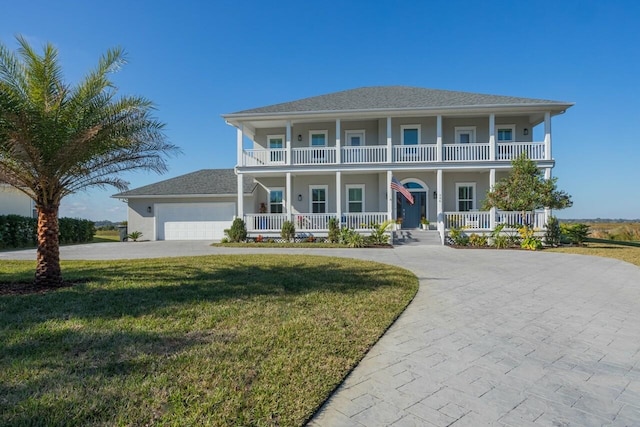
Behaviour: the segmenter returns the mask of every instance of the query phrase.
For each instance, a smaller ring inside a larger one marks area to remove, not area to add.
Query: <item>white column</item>
[[[393,220],[393,191],[391,190],[392,176],[392,171],[387,171],[386,189],[387,201],[387,210],[388,218],[389,220]]]
[[[286,189],[285,187],[286,212],[288,216],[289,220],[293,221],[292,212],[292,180],[291,173],[287,171],[286,176]]]
[[[442,128],[442,115],[437,115],[436,139],[437,155],[436,159],[438,162],[442,162],[443,158],[443,151]]]
[[[551,145],[551,117],[549,112],[545,112],[544,121],[544,133],[545,155],[545,160],[552,160]]]
[[[291,153],[291,121],[287,120],[289,121],[286,121],[286,163],[287,165],[291,165],[292,160]]]
[[[548,224],[550,216],[551,216],[552,212],[550,208],[545,206],[544,211],[544,215],[545,225]],[[551,179],[552,175],[552,169],[550,168],[545,168],[544,172],[544,176],[547,180]]]
[[[490,169],[489,179],[490,183],[489,184],[490,190],[491,192],[494,188],[496,183],[496,171],[494,168]],[[493,207],[490,210],[490,230],[494,230],[496,226],[496,209],[497,208]]]
[[[390,163],[393,161],[393,155],[392,136],[391,117],[387,117],[387,121],[386,125],[387,129],[387,162]]]
[[[437,227],[440,234],[441,243],[444,244],[445,232],[444,213],[443,204],[443,170],[438,168],[437,173]]]
[[[496,151],[495,128],[495,114],[491,113],[489,117],[489,138],[490,152],[490,156],[489,160],[493,161],[496,160]],[[495,173],[494,176],[495,178]]]
[[[244,220],[244,194],[243,173],[237,173],[237,217]]]
[[[342,194],[341,189],[342,189],[341,180],[341,172],[337,170],[336,175],[336,213],[338,224],[341,224],[342,210],[341,202],[342,198]]]
[[[243,161],[243,125],[240,125],[237,129],[237,165],[242,166],[244,166]]]
[[[336,163],[339,164],[341,163],[341,123],[340,119],[336,119]]]

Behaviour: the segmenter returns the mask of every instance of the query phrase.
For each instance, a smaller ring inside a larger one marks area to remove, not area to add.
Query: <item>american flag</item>
[[[414,203],[414,199],[410,192],[394,177],[392,177],[391,185],[391,189],[397,191],[403,195],[412,206]]]

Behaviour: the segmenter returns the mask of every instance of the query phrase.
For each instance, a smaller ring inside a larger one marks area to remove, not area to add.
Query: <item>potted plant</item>
[[[402,217],[398,217],[395,222],[396,224],[396,230],[400,230],[401,229],[403,220]]]
[[[421,227],[423,230],[427,230],[429,226],[429,221],[423,216],[420,221],[421,223]]]

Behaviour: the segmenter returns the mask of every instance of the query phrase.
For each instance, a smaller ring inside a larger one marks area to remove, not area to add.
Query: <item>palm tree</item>
[[[61,198],[87,188],[112,186],[119,190],[126,190],[128,183],[117,174],[134,170],[148,170],[161,173],[166,171],[165,155],[180,152],[177,147],[169,143],[163,131],[164,124],[153,117],[153,104],[145,98],[130,96],[116,96],[117,89],[108,76],[118,70],[125,62],[124,50],[117,48],[108,50],[100,59],[96,68],[90,72],[75,86],[69,85],[63,80],[57,49],[52,44],[45,44],[42,56],[35,51],[23,37],[17,36],[19,47],[15,53],[0,42],[0,181],[7,182],[34,199],[37,210],[37,265],[34,279],[38,286],[55,287],[63,284],[59,258],[58,214]]]

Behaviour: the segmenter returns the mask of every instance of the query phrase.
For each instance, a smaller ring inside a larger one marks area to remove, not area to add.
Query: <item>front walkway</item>
[[[396,264],[408,268],[419,277],[421,286],[414,300],[398,320],[371,350],[311,422],[312,426],[485,426],[552,426],[640,425],[640,268],[615,260],[582,256],[519,251],[457,250],[439,246],[404,245],[391,250],[315,249],[258,250],[211,248],[204,242],[144,242],[96,244],[62,247],[62,259],[109,259],[235,253],[300,253],[354,257]],[[0,259],[35,259],[34,251],[0,252]]]

